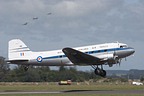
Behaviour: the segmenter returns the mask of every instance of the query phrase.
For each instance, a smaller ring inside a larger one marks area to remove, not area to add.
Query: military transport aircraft
[[[94,71],[96,75],[98,75],[104,77],[106,76],[106,72],[103,68],[103,65],[109,65],[109,67],[112,67],[114,63],[115,64],[120,64],[122,59],[127,57],[131,55],[135,52],[134,48],[130,47],[129,48],[127,44],[117,42],[113,43],[108,43],[95,45],[79,47],[75,48],[66,47],[61,50],[46,51],[38,52],[34,52],[29,49],[20,39],[14,39],[9,41],[8,50],[8,58],[7,62],[11,64],[19,64],[25,66],[26,71],[30,65],[37,66],[72,66],[76,65],[83,66],[92,66],[92,68],[96,71]]]

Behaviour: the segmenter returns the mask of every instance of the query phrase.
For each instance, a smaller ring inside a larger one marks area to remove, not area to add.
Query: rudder
[[[29,48],[19,39],[12,39],[14,40],[10,40],[8,44],[8,56],[9,60],[26,60],[27,59],[28,61],[31,52]]]

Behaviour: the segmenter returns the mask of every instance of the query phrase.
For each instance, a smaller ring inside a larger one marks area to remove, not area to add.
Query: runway
[[[2,95],[7,94],[144,94],[144,90],[68,90],[64,91],[8,91],[0,92],[0,96],[1,95],[4,94]]]

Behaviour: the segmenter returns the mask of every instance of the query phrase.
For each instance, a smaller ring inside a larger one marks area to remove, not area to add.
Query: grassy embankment
[[[77,90],[95,90],[99,91],[106,90],[144,90],[144,86],[136,86],[126,83],[120,84],[104,83],[91,83],[88,85],[84,83],[80,83],[78,86],[76,83],[74,83],[71,85],[65,85],[61,86],[55,83],[0,83],[0,92],[6,92],[23,91],[60,91]],[[9,95],[2,95],[5,96],[68,96],[66,95],[73,96],[126,96],[129,94],[79,94],[73,93],[71,94],[65,93],[63,94],[25,94]],[[131,96],[144,96],[140,94],[130,94],[132,95],[128,95]]]

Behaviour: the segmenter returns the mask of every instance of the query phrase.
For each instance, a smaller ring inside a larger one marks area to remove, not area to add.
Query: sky
[[[25,42],[26,45],[33,51],[45,51],[52,50],[61,49],[65,47],[76,47],[96,44],[113,42],[117,41],[128,44],[128,46],[133,47],[136,51],[134,55],[127,58],[127,60],[122,60],[121,66],[115,65],[113,67],[103,66],[107,70],[115,70],[144,69],[143,58],[143,53],[144,43],[143,45],[144,37],[144,0],[0,0],[0,56],[7,58],[8,48],[8,41],[12,39],[18,38]],[[77,67],[85,70],[91,70],[91,67]],[[33,20],[34,17],[38,17],[38,19]],[[23,25],[23,24],[27,22],[27,25]]]

